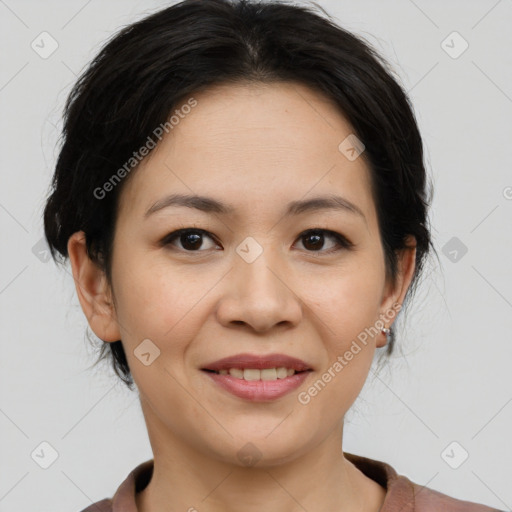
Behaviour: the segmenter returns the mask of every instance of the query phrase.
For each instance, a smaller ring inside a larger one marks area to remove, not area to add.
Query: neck
[[[243,508],[244,512],[260,512],[264,502],[266,512],[318,512],[328,510],[348,512],[378,512],[385,497],[385,490],[375,482],[367,477],[343,456],[342,445],[342,427],[334,429],[320,445],[287,461],[275,461],[264,464],[261,460],[251,468],[209,456],[195,447],[187,445],[166,432],[164,436],[148,428],[154,455],[154,465],[152,477],[145,489],[136,495],[137,512],[152,512],[166,510],[181,510],[191,512],[235,512]]]

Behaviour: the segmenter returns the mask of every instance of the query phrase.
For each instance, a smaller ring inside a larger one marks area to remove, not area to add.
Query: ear
[[[83,311],[88,321],[90,327],[97,337],[106,342],[113,342],[121,339],[114,308],[111,290],[103,270],[94,262],[90,258],[86,249],[86,238],[83,230],[75,233],[69,238],[67,247],[77,294]]]
[[[387,279],[384,293],[381,304],[381,311],[384,327],[390,328],[399,310],[398,305],[402,305],[406,293],[411,283],[415,268],[416,252],[416,240],[414,236],[409,235],[406,240],[406,247],[397,252],[397,273],[396,280],[392,283],[390,279]],[[387,342],[386,334],[382,333],[377,336],[376,346],[381,347],[385,346]]]

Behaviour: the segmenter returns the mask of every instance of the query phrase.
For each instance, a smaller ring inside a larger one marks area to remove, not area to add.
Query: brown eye
[[[300,239],[304,241],[303,244],[308,252],[320,252],[329,253],[344,249],[349,249],[353,244],[346,239],[343,235],[329,230],[321,229],[312,229],[301,234]],[[322,251],[327,240],[335,241],[328,250]]]
[[[189,252],[204,252],[200,249],[206,250],[212,247],[204,248],[204,237],[214,240],[206,231],[198,229],[180,229],[166,236],[162,243],[164,245],[175,245],[175,241],[179,242],[182,246],[177,248]]]

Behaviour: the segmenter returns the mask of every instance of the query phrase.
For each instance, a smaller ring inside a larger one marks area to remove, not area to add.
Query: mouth
[[[297,371],[293,368],[279,367],[274,367],[272,368],[259,369],[253,368],[238,368],[222,369],[218,371],[207,369],[203,369],[203,371],[220,375],[229,375],[234,378],[238,379],[242,379],[246,381],[256,381],[260,380],[265,381],[273,381],[287,378],[299,373],[303,373],[312,370],[307,370]]]
[[[219,373],[222,371],[241,370],[245,372],[245,370],[260,370],[272,370],[268,373],[269,377],[275,371],[280,370],[280,378],[284,378],[283,367],[288,372],[292,370],[298,372],[310,370],[311,368],[307,363],[300,359],[283,354],[275,354],[259,355],[242,353],[217,360],[204,365],[202,369]]]
[[[303,361],[283,354],[272,354],[264,356],[245,354],[240,354],[209,363],[201,369],[203,373],[223,390],[245,400],[262,402],[274,400],[288,394],[303,383],[313,369]]]

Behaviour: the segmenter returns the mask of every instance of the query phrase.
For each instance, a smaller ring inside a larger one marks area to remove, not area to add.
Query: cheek
[[[180,384],[187,381],[186,368],[186,356],[193,340],[197,338],[199,327],[205,318],[199,317],[201,310],[197,303],[205,293],[201,286],[174,279],[168,275],[164,278],[156,269],[141,266],[141,271],[132,274],[135,278],[118,286],[119,320],[126,357],[133,377],[142,395],[151,400],[157,411],[169,406],[182,411],[184,398]],[[199,413],[195,410],[189,410],[191,415]]]
[[[186,318],[188,314],[201,295],[200,284],[181,272],[159,265],[153,264],[149,258],[139,257],[134,255],[117,262],[116,271],[113,281],[116,296],[117,316],[123,336],[123,342],[133,346],[146,338],[153,339],[160,345],[166,333],[171,336],[174,330],[180,328],[180,319]]]
[[[345,266],[338,271],[329,273],[320,280],[315,278],[315,286],[305,290],[304,302],[314,308],[314,314],[323,320],[325,339],[331,340],[329,344],[331,348],[339,352],[363,331],[373,325],[379,318],[384,282],[384,269],[374,260],[366,262],[358,262],[354,260],[354,264]]]
[[[381,332],[374,327],[379,318],[379,307],[382,290],[380,273],[376,271],[357,272],[355,267],[352,272],[347,272],[335,279],[331,279],[314,297],[309,297],[315,308],[313,318],[318,317],[322,321],[315,321],[326,355],[316,377],[300,396],[300,403],[312,407],[313,415],[323,418],[327,426],[338,421],[341,413],[345,413],[355,401],[368,377],[375,349],[375,337]]]

